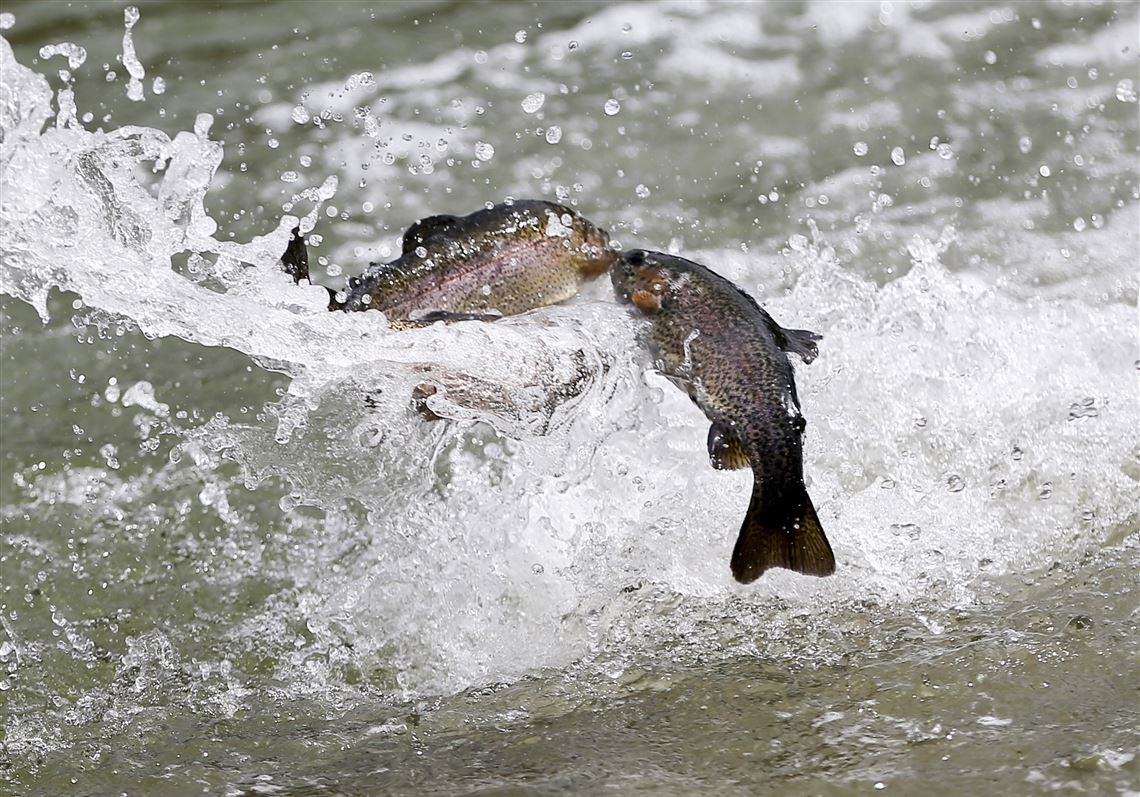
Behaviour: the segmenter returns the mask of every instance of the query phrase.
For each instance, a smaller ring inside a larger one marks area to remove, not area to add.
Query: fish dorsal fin
[[[721,470],[735,470],[750,467],[750,461],[744,450],[739,438],[731,427],[715,421],[710,427],[708,437],[707,446],[711,464],[715,468]]]
[[[817,341],[822,339],[821,335],[807,330],[779,328],[783,339],[780,344],[782,349],[786,352],[797,354],[802,358],[805,364],[810,364],[818,355]]]
[[[783,351],[799,355],[803,360],[805,364],[810,364],[818,355],[818,349],[817,342],[822,340],[822,335],[807,330],[783,328],[764,310],[757,305],[765,324],[773,335],[777,344]]]
[[[822,335],[807,330],[793,329],[786,329],[780,326],[752,296],[737,286],[733,286],[745,300],[759,312],[764,324],[769,330],[782,351],[799,355],[806,364],[810,364],[818,355],[818,349],[817,342],[822,340]]]
[[[451,229],[461,218],[445,214],[427,217],[415,223],[405,232],[402,242],[402,254],[407,254],[423,244],[431,238],[440,233]]]

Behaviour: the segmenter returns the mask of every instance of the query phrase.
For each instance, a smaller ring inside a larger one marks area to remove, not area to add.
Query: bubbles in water
[[[300,178],[297,172],[291,170],[285,172],[281,174],[280,178],[282,182],[291,183],[295,182]]]
[[[1028,154],[1032,149],[1033,144],[1032,139],[1028,136],[1023,136],[1019,138],[1018,147],[1022,154]]]
[[[15,16],[11,13],[5,12],[0,14],[0,30],[7,30],[12,28],[15,24]]]
[[[1073,225],[1074,229],[1078,232],[1082,232],[1086,229],[1087,223],[1083,217],[1079,217],[1075,219]]]
[[[545,94],[541,92],[535,92],[526,96],[523,100],[521,104],[524,111],[529,114],[535,113],[542,108],[545,101]]]
[[[550,144],[555,144],[559,143],[562,137],[562,130],[560,126],[557,125],[553,125],[548,127],[545,134],[545,140]]]
[[[480,141],[475,144],[475,154],[479,161],[488,162],[494,157],[495,151],[494,147],[489,143]]]
[[[1042,177],[1051,177],[1051,170],[1049,166],[1044,164],[1039,167],[1039,172]]]
[[[643,184],[638,184],[635,189],[635,192],[638,197],[642,199],[646,199],[650,196],[651,192],[649,188]]]
[[[1115,92],[1116,99],[1121,102],[1130,103],[1136,103],[1138,100],[1138,95],[1134,88],[1134,82],[1130,79],[1123,79],[1118,82]]]
[[[579,48],[579,42],[575,40],[571,40],[568,44],[568,50],[575,50]]]
[[[891,151],[890,157],[892,162],[897,166],[901,166],[905,164],[905,154],[902,148],[896,146]]]
[[[152,83],[152,93],[156,95],[161,95],[165,93],[166,87],[165,80],[161,77],[155,77]]]
[[[303,105],[299,104],[292,109],[291,116],[294,122],[300,124],[304,124],[310,121],[311,117],[306,108]]]
[[[869,147],[867,143],[863,141],[858,141],[853,146],[853,152],[858,157],[862,157],[866,156],[869,150]]]
[[[954,153],[950,145],[944,142],[938,144],[936,148],[936,152],[939,157],[945,160],[953,159]]]
[[[607,115],[612,116],[618,114],[621,109],[621,105],[617,99],[612,97],[606,101],[604,105],[604,111]]]
[[[514,35],[514,42],[522,44],[527,40],[527,31],[519,29]]]
[[[984,54],[984,60],[986,64],[991,65],[996,64],[997,60],[996,53],[991,50],[987,50]]]

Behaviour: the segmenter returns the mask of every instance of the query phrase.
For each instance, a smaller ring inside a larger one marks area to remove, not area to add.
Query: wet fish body
[[[583,283],[604,273],[617,256],[610,247],[607,234],[573,210],[562,205],[536,200],[521,200],[489,207],[462,217],[443,215],[428,217],[409,228],[403,237],[401,257],[389,263],[371,265],[362,276],[350,279],[348,293],[341,298],[333,293],[330,308],[351,311],[381,309],[393,326],[415,325],[436,320],[486,319],[515,314],[562,301],[574,296]],[[303,247],[297,248],[295,235],[282,265],[298,280],[307,276],[307,264],[301,269]]]
[[[712,466],[721,469],[752,468],[754,476],[752,497],[730,562],[735,579],[750,583],[771,567],[782,567],[818,577],[834,573],[834,557],[802,479],[802,436],[805,427],[788,352],[799,354],[808,363],[816,356],[818,335],[807,331],[783,329],[750,297],[726,279],[698,263],[661,253],[633,249],[617,261],[610,272],[618,297],[648,319],[647,339],[663,373],[685,390],[712,422],[707,443]]]

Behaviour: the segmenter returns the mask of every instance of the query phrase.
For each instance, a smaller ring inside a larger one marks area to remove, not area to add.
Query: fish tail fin
[[[280,260],[283,270],[298,283],[302,280],[309,280],[308,254],[304,239],[298,227],[291,231],[288,245]]]
[[[291,231],[288,245],[280,260],[283,271],[293,278],[295,283],[299,283],[303,280],[311,281],[309,269],[308,254],[304,238],[298,227]],[[337,292],[331,288],[325,287],[329,295],[329,310],[345,310],[345,303],[337,299]]]
[[[743,583],[752,582],[768,569],[778,567],[792,570],[806,575],[825,576],[832,574],[835,569],[834,554],[821,526],[815,509],[802,483],[775,502],[763,502],[759,489],[754,487],[752,498],[732,555],[731,568],[736,580]]]

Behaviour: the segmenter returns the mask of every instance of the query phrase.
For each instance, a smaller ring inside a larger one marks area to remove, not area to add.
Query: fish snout
[[[583,248],[586,259],[583,270],[587,276],[592,277],[600,275],[610,269],[617,255],[611,245],[607,232],[581,216]]]

